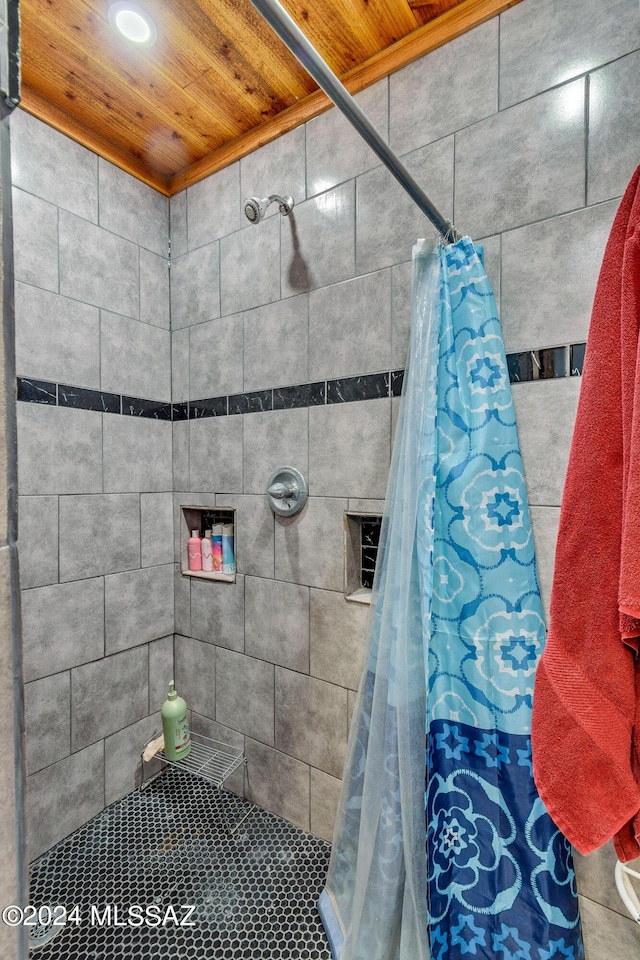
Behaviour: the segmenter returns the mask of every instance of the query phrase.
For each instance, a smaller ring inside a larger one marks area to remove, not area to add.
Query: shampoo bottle
[[[187,714],[187,706],[185,700],[176,694],[174,680],[171,680],[167,699],[162,706],[161,713],[164,741],[164,750],[167,760],[174,761],[186,758],[190,754],[191,745]]]
[[[234,527],[233,523],[223,524],[222,537],[222,551],[223,555],[222,568],[222,572],[229,575],[235,573],[236,569],[234,549]]]
[[[222,543],[223,527],[223,523],[218,523],[213,526],[212,537],[213,570],[218,573],[222,573],[223,557],[223,550]]]
[[[205,534],[201,541],[202,557],[202,572],[213,572],[212,540],[211,539],[212,531],[210,530],[205,530]]]
[[[188,542],[188,569],[191,571],[202,571],[202,552],[201,539],[197,530],[193,530],[192,535]]]

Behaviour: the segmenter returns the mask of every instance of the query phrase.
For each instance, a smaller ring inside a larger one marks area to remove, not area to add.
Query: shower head
[[[294,200],[291,196],[281,197],[277,195],[272,195],[267,198],[263,198],[251,197],[244,201],[243,208],[244,214],[251,223],[259,223],[265,216],[268,208],[271,203],[276,202],[279,204],[279,212],[284,216],[288,216],[293,208],[294,204]]]

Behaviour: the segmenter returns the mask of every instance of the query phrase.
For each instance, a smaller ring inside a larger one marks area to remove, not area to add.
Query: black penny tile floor
[[[64,906],[69,916],[49,941],[48,910],[40,911],[41,926],[32,927],[30,958],[41,960],[242,960],[330,960],[330,953],[316,906],[328,866],[330,845],[257,807],[235,832],[229,835],[224,823],[238,823],[251,806],[247,802],[225,791],[223,797],[207,782],[170,769],[140,792],[133,792],[111,806],[32,864],[30,871],[31,903],[35,908]]]

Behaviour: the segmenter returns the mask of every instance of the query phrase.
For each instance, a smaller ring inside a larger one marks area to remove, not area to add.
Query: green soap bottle
[[[161,713],[164,741],[164,752],[167,760],[174,761],[186,758],[190,754],[191,744],[187,713],[187,706],[185,700],[176,693],[174,680],[171,680],[167,699],[162,706]]]

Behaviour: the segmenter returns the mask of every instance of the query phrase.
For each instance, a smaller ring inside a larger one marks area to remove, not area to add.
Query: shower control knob
[[[272,498],[281,499],[290,498],[294,496],[297,488],[293,483],[274,483],[269,488],[267,492]]]
[[[308,495],[307,483],[301,473],[295,468],[288,466],[283,466],[274,471],[267,482],[267,498],[271,508],[277,515],[290,517],[296,515],[303,507]]]

